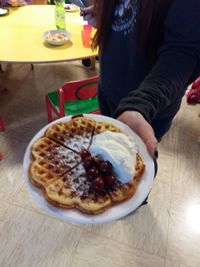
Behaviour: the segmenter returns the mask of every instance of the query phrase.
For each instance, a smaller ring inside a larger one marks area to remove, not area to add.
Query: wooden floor
[[[22,165],[25,149],[32,138],[47,122],[44,98],[46,93],[56,88],[65,81],[93,75],[97,73],[98,67],[96,71],[85,68],[78,62],[53,65],[35,65],[33,72],[30,65],[9,65],[3,66],[5,72],[0,75],[0,83],[6,86],[8,90],[0,93],[0,113],[5,119],[6,132],[0,132],[0,151],[4,157],[0,164],[0,267],[18,267],[91,267],[130,267],[200,267],[200,146],[197,142],[197,138],[200,133],[200,119],[197,115],[200,111],[200,105],[194,106],[187,106],[184,98],[181,110],[175,119],[172,128],[159,145],[159,170],[150,195],[148,204],[126,218],[113,222],[101,225],[81,225],[63,222],[53,217],[42,210],[34,200],[24,184]]]

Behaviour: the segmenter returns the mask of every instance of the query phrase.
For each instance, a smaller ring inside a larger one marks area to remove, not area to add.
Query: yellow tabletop
[[[55,25],[54,6],[48,5],[29,5],[15,9],[11,9],[8,15],[0,17],[0,62],[36,63],[58,62],[83,58],[97,55],[97,51],[93,51],[89,48],[84,48],[82,44],[81,33],[83,26],[83,22],[79,12],[66,12],[66,25],[67,29],[72,35],[71,40],[62,46],[51,46],[45,42],[42,36],[45,31],[56,29]]]

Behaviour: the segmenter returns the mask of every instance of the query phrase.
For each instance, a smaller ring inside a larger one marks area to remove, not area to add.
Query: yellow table
[[[71,41],[68,42],[62,46],[57,47],[49,45],[44,41],[42,36],[45,31],[55,29],[54,6],[48,5],[30,5],[15,9],[11,9],[8,15],[0,17],[0,62],[30,63],[41,63],[60,62],[70,60],[74,60],[98,55],[96,50],[94,52],[89,48],[84,48],[82,44],[81,31],[83,26],[79,12],[66,12],[66,21],[67,29],[72,35]]]

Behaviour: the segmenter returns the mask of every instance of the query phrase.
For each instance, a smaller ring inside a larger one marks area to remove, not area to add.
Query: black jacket
[[[158,52],[158,59],[155,64],[151,65],[146,62],[140,53],[138,46],[137,31],[135,25],[137,22],[137,17],[133,19],[130,13],[134,11],[127,8],[124,18],[121,16],[121,12],[113,25],[108,44],[101,56],[100,86],[108,98],[115,109],[113,116],[117,117],[123,112],[129,110],[136,110],[143,114],[147,121],[151,122],[156,116],[160,112],[166,108],[176,99],[183,96],[186,88],[200,73],[200,1],[196,0],[175,0],[166,17],[164,29],[164,38]],[[132,28],[130,28],[128,22],[125,17],[132,18]],[[131,0],[133,4],[138,1]]]

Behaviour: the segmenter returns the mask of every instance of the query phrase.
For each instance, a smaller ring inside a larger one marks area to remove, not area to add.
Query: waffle
[[[61,177],[67,172],[77,165],[81,160],[80,155],[69,149],[44,136],[33,143],[31,150],[31,155],[33,162],[29,168],[30,177],[33,184],[39,187],[44,187],[56,179]]]
[[[29,168],[29,177],[32,184],[41,188],[47,202],[57,207],[67,209],[75,209],[87,214],[97,214],[105,211],[114,205],[122,202],[132,197],[136,191],[145,167],[142,159],[137,152],[136,159],[135,174],[130,183],[123,184],[117,180],[111,186],[106,185],[100,190],[96,190],[94,186],[94,180],[91,180],[88,175],[88,170],[85,165],[82,155],[83,149],[88,150],[92,142],[93,136],[106,131],[123,132],[113,124],[103,121],[97,122],[87,117],[81,116],[72,117],[68,122],[58,122],[49,126],[43,137],[40,138],[34,142],[31,148],[31,157],[32,161]],[[99,171],[97,179],[103,180],[105,177]],[[95,158],[97,165],[102,159]]]
[[[83,148],[88,149],[90,145],[92,138],[94,130],[95,122],[94,120],[81,116],[75,116],[67,123],[63,122],[54,124],[47,129],[46,136],[48,137],[76,152],[80,152]]]
[[[38,187],[43,189],[44,188],[48,185],[62,177],[59,173],[59,171],[57,167],[49,163],[44,160],[39,159],[32,162],[30,166],[28,171],[29,173],[29,178],[32,184]]]
[[[113,124],[109,122],[109,123],[105,121],[99,121],[97,122],[96,123],[94,129],[94,135],[99,134],[105,131],[120,132],[121,132],[121,130]]]
[[[135,174],[131,182],[124,184],[118,183],[114,188],[114,189],[109,191],[109,194],[113,203],[120,203],[126,200],[127,200],[133,196],[137,189],[138,183],[139,183],[145,168],[143,161],[139,154],[137,154],[136,157],[136,161]]]
[[[85,213],[90,214],[95,214],[102,213],[116,203],[120,203],[131,198],[134,194],[137,188],[137,183],[140,179],[139,178],[144,170],[144,166],[140,157],[137,154],[137,169],[136,174],[130,183],[124,184],[117,182],[113,188],[102,192],[102,193],[97,195],[93,189],[92,191],[91,183],[88,179],[85,172],[84,168],[82,164],[80,164],[68,173],[62,178],[55,181],[50,184],[45,188],[44,195],[47,201],[57,207],[70,209],[75,208]]]
[[[81,161],[81,159],[80,155],[69,149],[52,140],[47,137],[43,137],[39,139],[32,145],[32,155],[33,159],[38,160],[42,160],[42,159],[52,165],[57,169],[58,174],[62,175],[73,168],[74,167]]]
[[[58,207],[70,209],[75,208],[85,213],[90,214],[96,214],[101,213],[106,210],[112,205],[111,200],[108,194],[106,193],[97,196],[94,191],[91,190],[91,185],[87,178],[84,167],[81,163],[80,165],[76,167],[68,173],[62,178],[52,183],[48,186],[45,189],[44,195],[47,201],[52,204]]]

